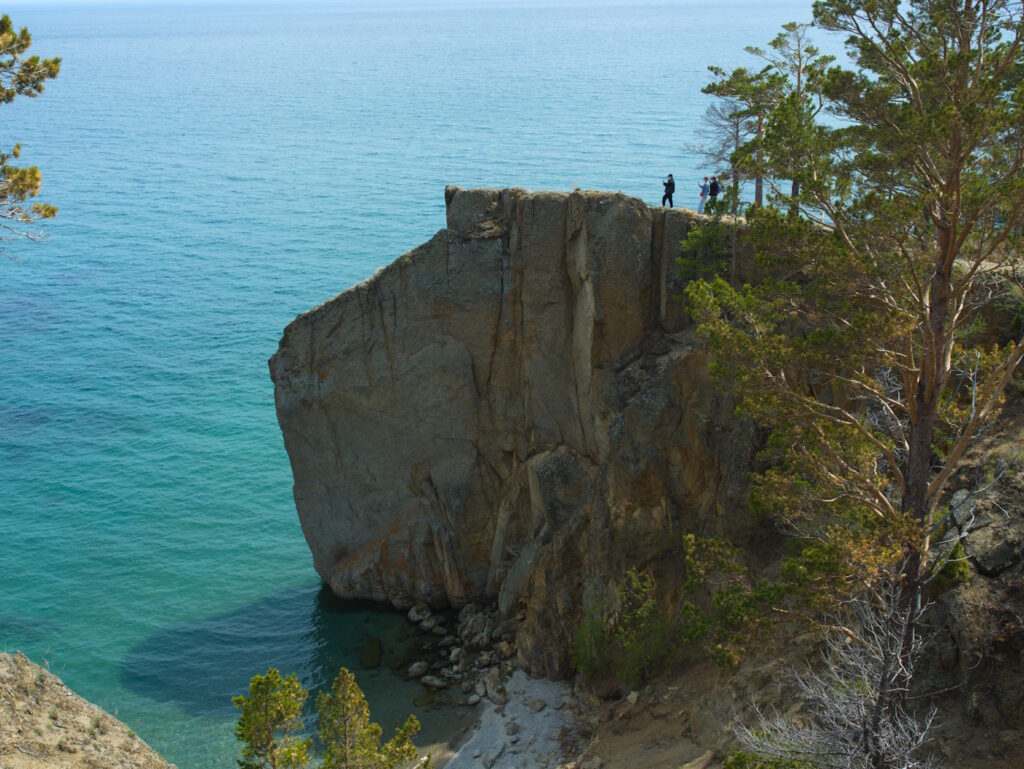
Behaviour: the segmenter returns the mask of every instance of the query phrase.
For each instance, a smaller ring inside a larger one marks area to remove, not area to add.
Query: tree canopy
[[[39,202],[30,202],[40,193],[42,174],[36,166],[20,166],[13,164],[20,156],[20,145],[15,144],[10,150],[0,151],[0,240],[22,237],[34,237],[35,233],[29,226],[39,220],[54,217],[58,211],[55,206]],[[34,98],[44,91],[46,81],[58,76],[61,58],[42,59],[38,56],[25,56],[33,41],[26,27],[16,32],[9,17],[5,14],[0,19],[0,103],[9,103],[19,96]]]
[[[417,758],[417,750],[411,739],[421,730],[416,716],[410,716],[391,740],[381,745],[382,728],[371,720],[369,705],[353,674],[345,668],[341,668],[329,692],[320,692],[317,698],[323,769],[392,769]],[[283,678],[276,669],[270,668],[265,675],[254,675],[250,682],[249,694],[233,697],[233,703],[242,711],[235,729],[236,736],[243,744],[240,769],[304,769],[309,763],[312,740],[294,734],[303,730],[302,713],[308,695],[293,673]],[[416,766],[430,767],[429,755]]]
[[[817,0],[813,15],[818,29],[843,35],[852,68],[831,63],[810,69],[802,89],[795,86],[793,35],[807,30],[787,24],[765,71],[719,78],[715,92],[759,105],[765,130],[732,160],[764,176],[772,189],[768,206],[750,211],[746,236],[757,257],[756,274],[741,288],[719,278],[694,281],[686,289],[690,309],[710,341],[717,371],[734,381],[744,411],[770,430],[753,503],[801,541],[815,543],[830,555],[817,574],[829,587],[892,586],[884,599],[861,604],[873,612],[850,626],[869,632],[859,645],[845,639],[833,649],[832,669],[804,689],[815,705],[804,724],[762,723],[762,736],[749,742],[762,754],[813,765],[883,769],[916,766],[931,716],[919,721],[906,714],[925,588],[963,534],[942,508],[954,472],[999,406],[1024,356],[1024,290],[1024,6],[1017,0]],[[765,79],[775,76],[778,89],[766,90]]]
[[[817,27],[844,34],[853,69],[835,65],[817,68],[803,89],[768,105],[758,168],[766,177],[793,182],[773,185],[774,208],[752,213],[748,235],[760,262],[758,280],[737,290],[720,280],[693,282],[686,293],[693,312],[710,338],[720,370],[736,380],[746,412],[774,430],[766,453],[774,463],[757,481],[758,502],[798,534],[846,545],[846,555],[862,566],[874,560],[904,558],[912,582],[920,578],[934,536],[944,525],[937,514],[948,481],[978,432],[997,407],[1024,353],[1020,329],[983,327],[983,311],[997,303],[1021,304],[1021,249],[1024,224],[1024,25],[1020,3],[1006,0],[820,0],[813,6]]]
[[[324,744],[323,769],[390,769],[416,758],[417,750],[411,739],[420,731],[420,725],[415,716],[410,716],[391,740],[381,745],[382,728],[378,724],[370,721],[370,710],[365,697],[351,672],[342,667],[329,692],[320,692],[317,702],[320,722],[319,735]]]
[[[236,737],[243,742],[242,759],[238,761],[240,769],[300,769],[308,764],[311,741],[292,735],[302,729],[302,709],[308,694],[302,687],[294,673],[282,678],[277,668],[270,668],[265,675],[256,675],[251,678],[248,696],[238,695],[232,701],[241,713],[235,728]]]

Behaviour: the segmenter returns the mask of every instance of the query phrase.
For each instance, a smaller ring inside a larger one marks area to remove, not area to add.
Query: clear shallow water
[[[400,617],[334,602],[322,594],[295,516],[288,463],[278,431],[266,361],[290,319],[371,273],[444,226],[443,185],[613,189],[658,202],[661,176],[672,170],[684,205],[702,168],[684,147],[698,141],[707,63],[750,64],[741,47],[768,42],[783,21],[807,18],[810,2],[684,1],[659,6],[480,3],[461,7],[370,5],[167,7],[9,6],[15,24],[30,26],[38,54],[64,56],[63,72],[40,99],[1,106],[0,144],[23,143],[23,159],[44,169],[44,199],[61,207],[43,245],[18,245],[19,262],[0,261],[0,612],[0,648],[44,660],[79,693],[109,708],[182,769],[234,766],[232,695],[270,664],[299,672],[309,686],[330,680],[341,663],[355,668],[365,639],[381,635],[393,660],[406,629]],[[375,713],[389,729],[411,710],[417,693],[385,668],[358,674]],[[441,714],[420,713],[429,729],[443,728]]]

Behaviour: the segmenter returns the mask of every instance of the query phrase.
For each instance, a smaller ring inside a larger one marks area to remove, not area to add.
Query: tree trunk
[[[761,170],[763,162],[763,155],[762,144],[764,132],[764,115],[760,113],[757,117],[756,144],[756,166],[754,207],[760,209],[763,205],[763,179]]]
[[[914,520],[923,524],[928,524],[932,507],[928,492],[932,471],[932,443],[942,392],[948,373],[945,358],[946,328],[951,290],[950,276],[946,272],[944,262],[951,235],[948,229],[941,229],[938,235],[938,251],[936,268],[930,280],[926,330],[920,355],[917,391],[914,395],[915,401],[914,415],[910,426],[909,447],[902,511],[911,515]]]

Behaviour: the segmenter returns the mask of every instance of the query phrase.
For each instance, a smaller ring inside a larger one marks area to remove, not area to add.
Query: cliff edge
[[[0,653],[0,767],[7,769],[42,769],[46,767],[61,767],[67,769],[112,769],[117,766],[135,769],[175,769],[119,720],[73,693],[57,677],[20,654]]]
[[[676,540],[683,529],[712,533],[744,526],[745,477],[751,461],[751,428],[734,420],[730,403],[709,380],[705,351],[691,341],[674,268],[680,243],[696,213],[651,207],[634,198],[603,192],[531,193],[521,190],[466,190],[447,188],[447,228],[365,281],[291,322],[270,362],[278,417],[294,475],[295,504],[319,574],[339,596],[387,601],[402,609],[422,600],[434,606],[496,600],[503,615],[519,620],[518,662],[530,672],[556,678],[568,672],[567,647],[583,605],[610,601],[606,576],[640,544],[661,538]]]

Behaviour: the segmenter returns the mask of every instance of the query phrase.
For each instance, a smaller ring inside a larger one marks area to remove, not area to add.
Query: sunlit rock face
[[[728,397],[709,380],[706,351],[691,337],[675,263],[693,212],[649,207],[637,199],[607,192],[529,193],[522,190],[464,190],[447,188],[447,227],[425,244],[289,325],[270,364],[278,416],[293,469],[295,504],[319,574],[341,596],[386,601],[400,607],[496,601],[504,614],[519,617],[518,657],[529,672],[558,677],[568,672],[567,641],[579,621],[583,599],[600,601],[638,543],[677,540],[683,530],[719,532],[741,526],[752,439],[750,427],[734,419]]]

